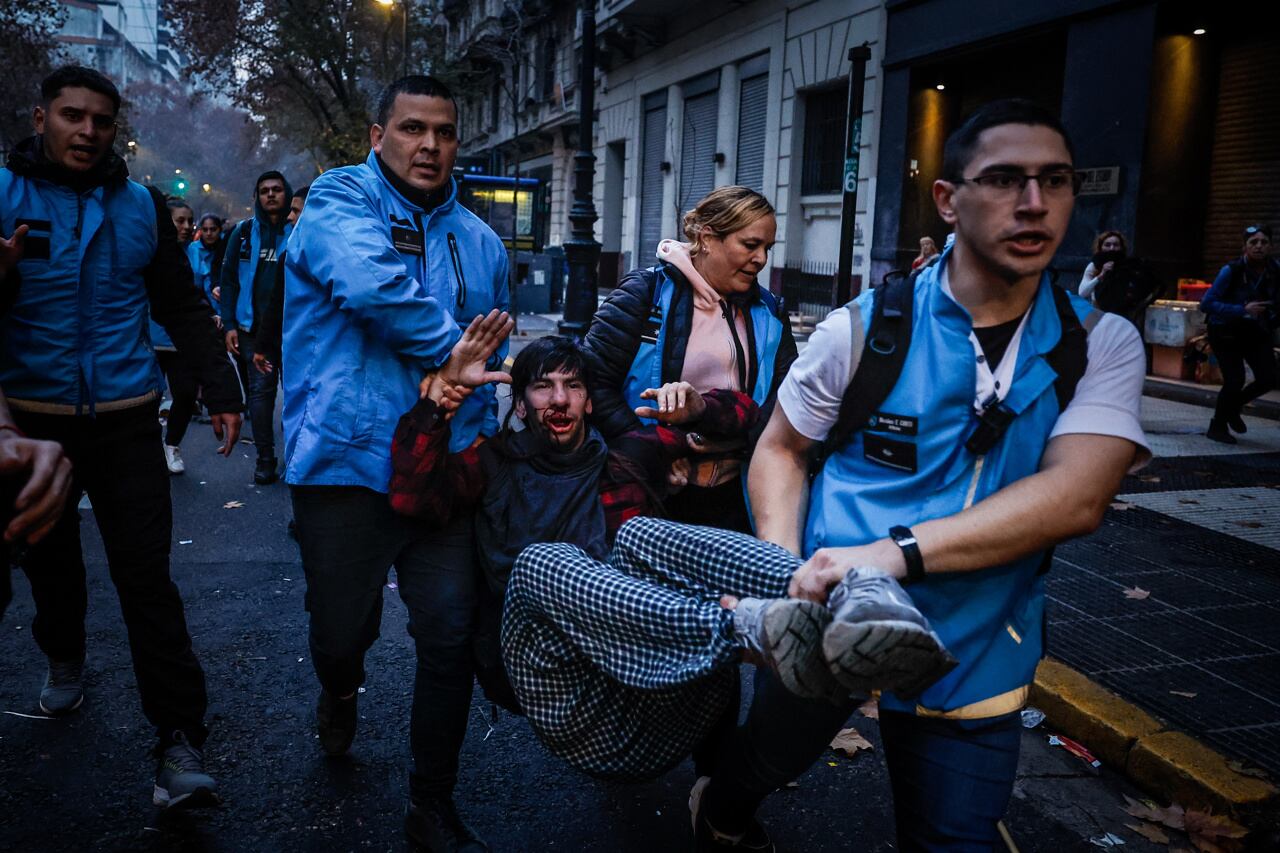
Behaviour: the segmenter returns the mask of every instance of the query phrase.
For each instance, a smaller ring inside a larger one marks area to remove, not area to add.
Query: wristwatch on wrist
[[[890,529],[889,536],[901,550],[905,558],[907,573],[903,582],[908,584],[917,582],[924,579],[925,573],[923,559],[916,538],[910,529],[904,526],[895,526]]]

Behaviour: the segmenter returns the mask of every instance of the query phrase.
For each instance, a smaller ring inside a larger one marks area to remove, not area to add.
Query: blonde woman
[[[593,375],[593,423],[609,441],[652,421],[683,428],[699,453],[694,462],[673,471],[672,484],[680,489],[666,499],[666,514],[674,520],[747,532],[752,530],[741,482],[742,466],[771,410],[776,390],[796,356],[796,346],[782,301],[756,280],[776,239],[775,209],[762,194],[742,186],[727,186],[712,191],[683,217],[684,242],[664,239],[656,248],[654,265],[629,272],[597,313],[584,341]],[[746,393],[759,409],[752,428],[736,435],[712,435],[699,432],[699,420],[705,408],[702,395],[717,389]]]

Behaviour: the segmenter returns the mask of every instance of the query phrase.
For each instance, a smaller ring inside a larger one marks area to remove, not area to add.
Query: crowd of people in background
[[[1017,767],[1021,711],[1044,646],[1044,560],[1055,544],[1095,529],[1124,476],[1150,457],[1138,416],[1146,361],[1131,309],[1148,295],[1120,233],[1101,234],[1077,296],[1051,283],[1048,267],[1066,233],[1079,183],[1070,137],[1056,116],[1025,100],[997,101],[979,108],[948,138],[933,201],[951,232],[942,251],[925,236],[910,274],[832,312],[799,353],[784,303],[758,280],[778,234],[773,205],[747,187],[718,187],[683,216],[683,239],[666,239],[603,302],[583,340],[545,337],[509,359],[509,255],[497,234],[458,202],[453,170],[460,143],[457,105],[445,84],[426,76],[404,76],[380,93],[366,161],[330,170],[296,193],[278,170],[254,181],[254,216],[233,224],[133,182],[113,148],[120,97],[111,81],[91,69],[64,67],[43,82],[32,136],[0,171],[0,389],[0,473],[21,472],[22,491],[1,492],[6,560],[21,562],[36,602],[32,634],[49,665],[39,704],[51,717],[72,713],[84,700],[86,594],[77,500],[90,495],[129,637],[143,710],[156,729],[156,804],[214,805],[219,789],[204,764],[206,689],[169,568],[171,474],[182,474],[181,441],[202,406],[228,456],[247,408],[256,452],[255,484],[288,483],[307,591],[319,750],[341,757],[356,739],[366,655],[379,636],[388,571],[394,567],[416,652],[405,834],[421,850],[488,850],[453,802],[474,686],[527,721],[544,745],[575,768],[604,779],[650,779],[693,757],[691,804],[696,850],[773,850],[757,812],[765,798],[809,768],[858,704],[877,694],[901,850],[971,849],[996,843]],[[1269,339],[1280,266],[1268,259],[1269,229],[1257,225],[1204,300],[1225,380],[1210,437],[1244,431],[1239,407],[1275,383]],[[756,665],[750,712],[740,724],[738,666]],[[171,398],[163,435],[157,419],[163,374]],[[283,468],[274,423],[278,389],[283,396]],[[511,409],[500,423],[497,386],[509,385]]]

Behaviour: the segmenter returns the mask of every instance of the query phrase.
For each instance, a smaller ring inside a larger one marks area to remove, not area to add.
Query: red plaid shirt
[[[693,454],[687,442],[688,432],[697,431],[713,441],[744,439],[756,422],[760,410],[747,394],[717,389],[702,395],[707,409],[692,430],[663,426],[646,427],[623,434],[613,443],[598,486],[609,540],[623,523],[636,516],[662,514],[661,499],[668,493],[667,475],[674,461]],[[399,419],[392,443],[393,474],[389,487],[390,504],[396,512],[442,526],[475,509],[487,486],[487,476],[481,454],[496,452],[479,442],[458,453],[449,453],[450,427],[436,403],[425,398]]]

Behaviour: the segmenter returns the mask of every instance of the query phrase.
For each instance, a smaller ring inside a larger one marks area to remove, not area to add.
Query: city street
[[[252,446],[246,443],[230,461],[217,457],[208,427],[193,425],[184,444],[188,473],[172,479],[175,512],[173,574],[185,597],[195,648],[206,669],[211,700],[208,767],[220,781],[225,805],[214,811],[163,815],[150,805],[152,737],[140,711],[123,631],[90,509],[81,511],[90,583],[88,698],[80,712],[65,720],[42,719],[35,703],[45,663],[28,636],[32,607],[26,582],[16,576],[16,598],[0,632],[0,849],[30,851],[77,850],[404,850],[399,824],[406,793],[407,723],[413,664],[403,611],[393,587],[387,590],[382,637],[371,653],[357,741],[349,760],[325,760],[315,742],[313,704],[317,689],[307,651],[303,572],[286,528],[290,515],[286,486],[251,486]],[[689,844],[687,794],[693,778],[688,764],[647,785],[617,785],[592,781],[545,752],[522,720],[503,713],[493,722],[489,706],[477,695],[463,758],[459,805],[496,850],[680,850]],[[1126,840],[1126,851],[1160,849],[1125,828],[1122,794],[1141,795],[1105,766],[1098,774],[1064,750],[1047,745],[1044,724],[1025,733],[1020,777],[1006,823],[1021,852],[1092,849],[1087,840],[1111,831]],[[880,757],[875,722],[859,714],[851,722],[878,747],[851,759],[831,751],[792,788],[772,797],[762,815],[783,851],[893,850],[887,777]],[[1070,622],[1059,610],[1071,598],[1062,571],[1110,574],[1111,564],[1091,540],[1063,549],[1054,577],[1055,622]],[[1253,450],[1280,444],[1276,422],[1250,420]],[[1199,436],[1158,436],[1165,453]],[[1147,399],[1152,411],[1168,418],[1171,404]],[[1196,457],[1196,466],[1212,466],[1214,457]]]

